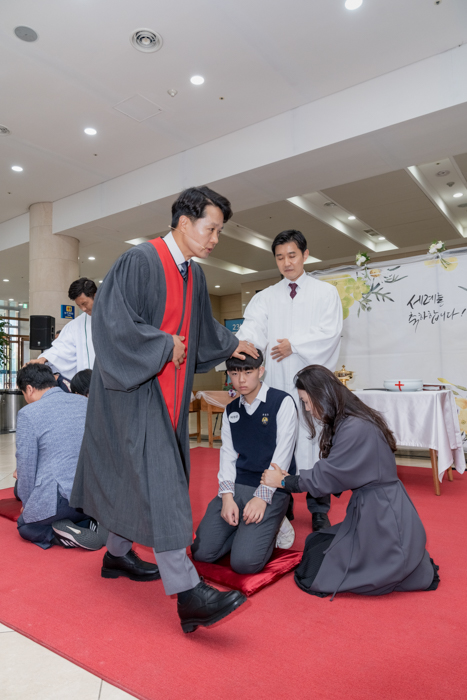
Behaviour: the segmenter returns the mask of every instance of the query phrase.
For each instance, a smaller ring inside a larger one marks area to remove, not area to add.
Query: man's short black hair
[[[206,186],[188,188],[182,192],[172,206],[172,228],[176,230],[181,215],[186,215],[192,222],[205,216],[205,210],[208,205],[212,205],[220,208],[223,214],[223,219],[225,224],[232,216],[232,211],[230,203],[226,198],[212,190]]]
[[[34,363],[29,363],[19,370],[17,374],[17,385],[20,391],[25,392],[28,385],[29,385],[38,390],[42,390],[58,386],[57,382],[50,367],[44,364]]]
[[[82,277],[71,284],[68,291],[68,295],[71,300],[75,300],[82,294],[90,298],[94,298],[97,291],[97,287],[93,280],[85,277]]]
[[[256,369],[260,367],[263,363],[263,355],[261,350],[257,349],[258,355],[256,359],[249,355],[245,354],[245,360],[241,360],[237,358],[233,357],[226,360],[226,367],[227,371],[244,371],[250,369]]]
[[[308,245],[305,237],[300,231],[292,229],[293,230],[287,230],[280,233],[276,236],[272,244],[272,251],[275,256],[275,250],[278,245],[281,245],[291,241],[295,242],[300,251],[304,254],[308,247]]]

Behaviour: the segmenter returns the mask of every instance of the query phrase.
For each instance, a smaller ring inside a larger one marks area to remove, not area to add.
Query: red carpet
[[[400,475],[426,526],[429,552],[440,567],[441,583],[437,591],[388,595],[376,598],[342,594],[332,602],[307,595],[294,586],[292,573],[256,594],[233,615],[209,629],[200,629],[192,635],[183,635],[177,620],[175,599],[165,597],[161,582],[137,583],[126,580],[107,581],[98,576],[102,554],[55,548],[45,552],[19,538],[14,523],[0,517],[0,621],[140,698],[151,700],[277,699],[318,700],[457,700],[466,696],[467,675],[465,657],[467,559],[466,554],[467,478],[454,474],[454,483],[443,481],[441,498],[434,496],[430,469],[401,467]],[[192,451],[192,498],[195,523],[202,517],[207,501],[215,494],[218,451],[199,448]],[[303,494],[296,497],[296,549],[302,547],[310,524]],[[341,521],[348,498],[332,499],[331,522]],[[140,554],[150,559],[149,550],[139,547]]]
[[[21,513],[21,502],[14,497],[14,488],[9,488],[0,490],[0,516],[4,517],[15,522],[17,521]]]

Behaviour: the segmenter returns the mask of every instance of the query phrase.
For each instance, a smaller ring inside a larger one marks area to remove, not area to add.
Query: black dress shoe
[[[108,552],[104,555],[101,573],[101,577],[114,579],[121,576],[125,576],[134,581],[151,581],[160,579],[160,575],[159,570],[156,564],[142,561],[135,551],[131,549],[126,555],[119,557],[115,557]]]
[[[235,610],[247,600],[246,596],[239,592],[234,590],[222,592],[201,580],[191,591],[184,592],[183,597],[179,595],[178,608],[178,612],[180,619],[182,628],[185,633],[194,632],[198,626],[209,626],[224,618]],[[180,597],[182,597],[183,602],[180,602]]]
[[[317,532],[323,529],[327,528],[331,526],[329,519],[326,513],[312,513],[312,531]]]

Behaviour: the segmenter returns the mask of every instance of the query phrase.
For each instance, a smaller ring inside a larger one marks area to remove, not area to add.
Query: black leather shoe
[[[142,561],[135,551],[131,549],[126,555],[119,557],[114,557],[108,552],[104,555],[101,573],[101,577],[114,579],[121,576],[125,576],[134,581],[151,581],[160,579],[160,575],[159,570],[156,564]]]
[[[182,628],[185,633],[194,632],[198,626],[209,626],[224,618],[235,610],[247,600],[246,596],[239,592],[234,590],[222,592],[201,580],[191,591],[186,592],[192,594],[182,603],[178,602],[178,612],[180,619]]]
[[[324,513],[312,513],[312,531],[317,532],[323,529],[327,528],[331,526],[328,516]]]

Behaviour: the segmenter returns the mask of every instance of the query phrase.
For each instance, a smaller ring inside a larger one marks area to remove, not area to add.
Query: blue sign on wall
[[[244,319],[242,318],[240,319],[226,319],[225,321],[225,325],[232,333],[236,333],[240,328],[240,327],[243,323]]]
[[[71,305],[61,305],[61,318],[64,319],[74,319],[75,317],[75,307]]]

